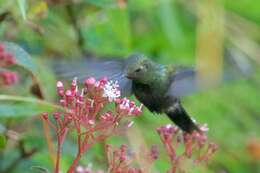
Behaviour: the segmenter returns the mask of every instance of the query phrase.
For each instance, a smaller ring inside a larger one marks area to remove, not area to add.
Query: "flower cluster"
[[[111,145],[107,145],[106,148],[106,152],[108,160],[108,163],[109,167],[107,172],[116,173],[143,173],[144,171],[142,167],[134,167],[132,166],[135,160],[136,160],[135,155],[136,153],[131,153],[131,151],[128,151],[128,149],[127,145],[122,145],[118,148],[112,148],[112,146]],[[145,157],[144,159],[148,160],[150,164],[151,165],[156,159],[157,161],[158,155],[157,148],[153,146],[149,152],[147,154],[144,150],[141,156]],[[156,149],[156,153],[155,151]]]
[[[75,171],[74,173],[105,173],[105,172],[101,170],[95,171],[92,170],[91,167],[88,167],[78,166]]]
[[[132,117],[139,116],[141,113],[142,105],[138,106],[133,102],[125,98],[119,98],[120,96],[119,86],[116,82],[110,81],[105,77],[97,81],[95,78],[89,78],[85,80],[84,86],[80,91],[76,78],[73,80],[69,89],[65,90],[63,83],[60,81],[57,82],[57,93],[60,97],[60,104],[64,109],[61,111],[52,113],[51,115],[47,113],[42,113],[43,120],[49,124],[54,130],[56,132],[58,144],[56,166],[55,173],[59,173],[59,160],[61,152],[61,148],[69,128],[74,129],[77,133],[78,152],[76,157],[69,169],[67,173],[72,173],[75,169],[83,153],[84,153],[91,147],[98,142],[103,140],[112,135],[122,133],[134,123],[131,121],[123,121],[128,117]],[[112,103],[116,106],[111,110],[106,110],[105,106]]]
[[[0,44],[0,86],[7,86],[12,85],[16,83],[18,79],[17,73],[15,72],[10,71],[6,69],[5,68],[11,65],[16,64],[16,61],[12,54],[8,52],[6,52],[4,44]]]
[[[207,162],[208,160],[216,150],[217,149],[217,145],[211,142],[208,142],[208,139],[205,133],[208,130],[207,125],[203,125],[199,127],[200,131],[194,131],[190,134],[185,132],[181,132],[178,127],[177,127],[170,124],[168,125],[162,126],[157,129],[157,131],[166,150],[166,151],[171,163],[171,167],[168,172],[170,173],[174,173],[178,170],[176,169],[181,169],[181,163],[188,159],[192,159],[194,164],[198,164],[202,162]],[[177,150],[179,150],[180,146],[184,146],[184,150],[181,154],[177,154]]]
[[[137,172],[141,172],[141,169],[137,168],[132,168],[130,165],[132,161],[131,156],[127,154],[127,147],[126,145],[122,145],[118,148],[114,148],[113,150],[112,146],[108,145],[106,147],[106,152],[109,164],[108,172],[118,172],[122,173],[125,172],[129,172],[131,169],[131,172],[135,173]]]
[[[96,172],[92,170],[90,166],[84,168],[83,166],[78,166],[75,172],[76,173],[102,173],[106,172],[113,173],[143,173],[146,171],[141,167],[135,167],[133,166],[136,159],[135,156],[136,153],[132,153],[128,146],[124,144],[117,148],[114,148],[110,145],[106,145],[105,150],[106,155],[108,162],[108,167],[107,171],[101,171],[103,170],[96,171]],[[157,146],[153,145],[150,150],[149,152],[143,152],[142,155],[145,159],[149,161],[149,166],[151,166],[154,161],[158,159],[158,153]]]

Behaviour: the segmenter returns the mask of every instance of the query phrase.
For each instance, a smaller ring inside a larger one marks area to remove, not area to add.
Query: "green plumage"
[[[151,112],[161,113],[165,113],[171,120],[183,130],[190,133],[194,130],[198,130],[198,129],[194,122],[190,118],[186,112],[181,105],[179,98],[172,96],[168,94],[172,84],[174,82],[174,78],[176,71],[173,66],[165,66],[157,64],[146,58],[141,56],[135,57],[129,57],[133,59],[126,67],[127,71],[127,77],[133,81],[132,86],[132,90],[137,99],[143,103]]]

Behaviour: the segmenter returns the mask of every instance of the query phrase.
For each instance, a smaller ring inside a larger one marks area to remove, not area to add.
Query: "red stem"
[[[77,166],[79,161],[81,158],[82,153],[84,152],[82,148],[81,137],[81,132],[80,128],[77,128],[77,132],[78,134],[77,138],[78,146],[78,153],[76,157],[70,167],[68,171],[66,172],[69,173],[73,173],[75,170],[76,166]],[[75,123],[76,125],[76,120]],[[84,146],[84,143],[83,144]]]
[[[58,142],[57,153],[56,160],[55,173],[59,173],[60,162],[61,150],[61,140],[59,135],[58,137]]]
[[[76,166],[77,166],[79,161],[81,157],[81,153],[79,151],[78,153],[72,164],[67,172],[68,173],[73,173],[75,170]]]

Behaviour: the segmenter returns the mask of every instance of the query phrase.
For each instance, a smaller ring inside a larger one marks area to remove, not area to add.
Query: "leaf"
[[[105,8],[110,8],[117,7],[118,3],[117,0],[84,0],[88,3],[94,5],[98,7]]]
[[[18,5],[20,9],[22,16],[22,17],[25,21],[27,18],[26,14],[27,4],[27,0],[18,0]]]
[[[6,144],[6,137],[2,134],[0,134],[0,150],[5,148]]]
[[[36,172],[43,173],[49,173],[49,170],[46,168],[39,166],[33,166],[32,165],[31,170],[35,170]]]
[[[18,117],[31,116],[39,114],[43,112],[51,112],[58,109],[59,110],[60,110],[64,109],[59,106],[45,101],[29,97],[24,97],[5,95],[0,95],[0,115],[2,117]],[[1,103],[1,100],[2,101],[4,102]]]
[[[183,44],[183,39],[184,35],[183,30],[181,27],[178,16],[177,17],[176,7],[175,3],[172,3],[175,1],[166,0],[162,0],[159,2],[161,2],[158,9],[159,9],[159,15],[162,26],[162,28],[167,37],[173,46],[175,46],[179,44]],[[176,43],[177,41],[178,43],[178,44]]]
[[[45,62],[42,61],[42,59],[35,58],[37,59],[33,59],[33,61],[37,67],[37,73],[33,74],[36,76],[37,76],[39,87],[40,85],[40,89],[46,101],[47,100],[54,100],[56,97],[56,81],[55,74],[54,74],[52,69],[50,69],[50,65]]]
[[[35,73],[37,68],[36,67],[32,60],[30,55],[22,48],[16,44],[15,43],[7,42],[3,42],[4,45],[7,52],[12,53],[16,60],[17,65],[21,66],[27,70],[34,74]]]
[[[106,9],[102,11],[104,15],[104,20],[100,20],[100,16],[96,15],[92,15],[89,19],[91,21],[95,21],[99,20],[101,22],[96,22],[91,25],[86,24],[82,29],[85,40],[87,40],[86,45],[89,50],[93,50],[95,52],[101,53],[99,50],[102,48],[102,54],[107,55],[115,55],[120,56],[125,55],[130,53],[131,43],[131,36],[129,18],[128,14],[126,10],[116,9]]]
[[[29,9],[28,16],[29,19],[33,19],[43,15],[47,15],[48,10],[48,6],[47,2],[43,1],[45,0],[41,0],[39,1],[38,1]]]

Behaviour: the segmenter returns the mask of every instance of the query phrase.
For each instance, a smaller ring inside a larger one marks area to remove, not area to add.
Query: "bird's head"
[[[146,81],[146,78],[150,75],[148,75],[152,68],[152,61],[148,59],[145,55],[138,53],[134,53],[136,54],[132,54],[126,59],[125,72],[126,77],[133,80],[141,82],[142,80],[142,82]]]

